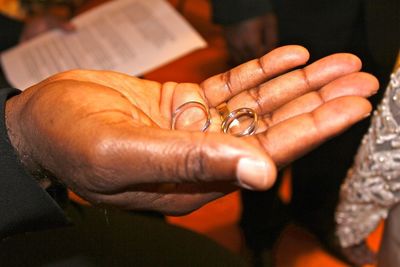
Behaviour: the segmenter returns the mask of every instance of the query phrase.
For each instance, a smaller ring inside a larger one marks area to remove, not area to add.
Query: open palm
[[[307,50],[299,46],[285,46],[277,49],[259,59],[252,60],[225,73],[214,76],[199,84],[170,82],[162,84],[113,72],[77,70],[58,74],[30,88],[19,96],[11,99],[7,105],[8,118],[16,118],[18,125],[7,119],[11,139],[28,168],[34,172],[39,169],[52,174],[83,198],[95,204],[110,205],[125,209],[151,209],[170,214],[181,214],[198,208],[210,201],[234,190],[239,186],[259,190],[267,189],[274,183],[277,168],[286,164],[365,117],[372,108],[365,98],[375,93],[379,85],[373,76],[360,72],[361,61],[351,54],[337,54],[320,60],[303,68],[298,68],[307,62],[309,56]],[[261,117],[256,135],[239,138],[221,132],[221,117],[215,108],[225,102],[229,110],[245,107],[254,109]],[[211,125],[206,132],[199,131],[205,120],[205,112],[198,108],[191,108],[182,113],[177,123],[176,130],[171,130],[171,121],[174,110],[188,101],[198,101],[209,107],[211,115]]]

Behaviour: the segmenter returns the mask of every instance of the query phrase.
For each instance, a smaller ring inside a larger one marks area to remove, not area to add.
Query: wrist
[[[49,175],[44,170],[33,158],[33,148],[28,144],[30,144],[29,140],[26,140],[23,129],[26,128],[23,118],[21,118],[21,113],[23,115],[24,97],[20,95],[11,98],[6,101],[5,106],[5,122],[7,134],[11,145],[14,149],[15,153],[18,158],[20,162],[27,172],[31,174],[39,184],[44,189],[50,186],[52,182]]]

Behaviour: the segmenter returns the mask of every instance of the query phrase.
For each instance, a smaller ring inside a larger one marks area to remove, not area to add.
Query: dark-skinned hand
[[[361,62],[356,56],[349,54],[334,54],[304,67],[310,55],[305,48],[298,46],[285,46],[274,50],[260,58],[250,61],[227,72],[211,77],[200,84],[167,82],[163,84],[109,71],[74,70],[55,75],[27,89],[23,93],[8,100],[6,104],[6,120],[9,136],[25,166],[33,173],[49,173],[84,199],[96,205],[105,205],[129,210],[148,209],[170,214],[184,214],[241,187],[257,190],[265,190],[272,186],[276,178],[277,169],[289,163],[368,115],[372,109],[366,98],[375,93],[378,88],[376,77],[360,72]],[[221,119],[215,107],[225,102],[230,110],[242,107],[252,108],[259,114],[260,124],[255,135],[238,138],[221,132]],[[200,131],[204,118],[204,111],[194,108],[182,113],[176,126],[177,130],[171,130],[171,117],[174,110],[187,101],[200,101],[209,107],[212,116],[210,128],[205,132]]]

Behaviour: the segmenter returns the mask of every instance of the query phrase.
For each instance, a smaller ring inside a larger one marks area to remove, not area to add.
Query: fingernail
[[[239,160],[236,171],[237,177],[239,182],[241,186],[247,189],[253,190],[257,188],[265,188],[265,184],[268,184],[267,178],[268,180],[267,170],[268,172],[267,164],[263,161],[251,158],[243,158]]]
[[[365,113],[364,118],[370,117],[369,116],[372,114],[370,112],[366,114]]]

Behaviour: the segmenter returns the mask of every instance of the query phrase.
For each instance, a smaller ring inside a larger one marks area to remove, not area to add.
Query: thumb
[[[132,132],[115,143],[113,150],[119,161],[106,160],[106,168],[117,168],[113,172],[118,174],[118,179],[123,182],[125,187],[145,183],[197,183],[230,182],[248,189],[267,189],[274,183],[277,171],[274,162],[265,152],[239,138],[220,133],[208,133],[165,130],[161,129],[135,128]],[[135,178],[131,178],[134,172]]]

